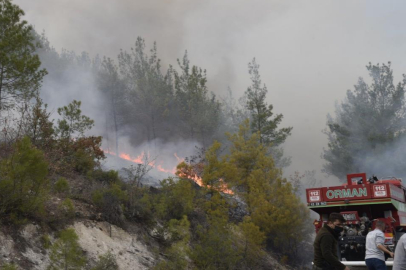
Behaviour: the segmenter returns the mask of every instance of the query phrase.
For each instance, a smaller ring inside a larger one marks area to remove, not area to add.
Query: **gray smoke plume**
[[[172,63],[187,49],[192,63],[207,69],[210,89],[221,95],[230,87],[236,97],[241,96],[249,84],[247,64],[255,56],[261,66],[260,73],[269,90],[268,103],[273,104],[275,113],[284,114],[283,126],[294,126],[293,135],[285,142],[285,153],[292,157],[292,164],[284,173],[289,175],[296,171],[315,170],[320,171],[324,162],[320,156],[328,140],[322,132],[326,124],[326,114],[334,111],[334,101],[343,99],[346,91],[355,83],[358,77],[366,75],[364,66],[369,62],[383,62],[392,61],[395,72],[406,73],[405,50],[406,40],[401,29],[403,13],[406,3],[401,1],[334,1],[316,0],[297,2],[258,0],[250,1],[223,0],[194,1],[184,0],[158,1],[138,1],[120,0],[116,1],[78,0],[65,1],[43,0],[14,0],[26,13],[26,19],[40,32],[44,29],[51,43],[58,50],[65,48],[78,52],[87,51],[93,56],[97,53],[115,58],[121,48],[128,50],[134,43],[137,36],[143,36],[149,45],[157,40],[159,56],[163,59],[163,66]],[[98,99],[92,94],[79,90],[76,99],[87,100]],[[318,173],[318,177],[329,184],[337,180]]]

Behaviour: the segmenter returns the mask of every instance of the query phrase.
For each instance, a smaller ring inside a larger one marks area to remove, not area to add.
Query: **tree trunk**
[[[4,67],[1,68],[0,77],[0,112],[1,112],[3,108],[2,107],[2,90],[3,86],[4,72]]]
[[[113,94],[112,101],[112,107],[113,117],[115,133],[115,147],[116,155],[119,155],[118,142],[118,126],[117,119],[116,106],[114,96]]]
[[[152,132],[153,140],[155,141],[156,136],[155,125],[155,118],[153,112],[152,114],[151,120],[152,128]]]
[[[109,115],[107,111],[106,110],[105,123],[105,137],[104,137],[107,143],[107,150],[110,151],[109,133],[108,122]]]

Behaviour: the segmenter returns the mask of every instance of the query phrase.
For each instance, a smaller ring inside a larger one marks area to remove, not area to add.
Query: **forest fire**
[[[171,169],[167,169],[163,168],[161,164],[157,165],[155,160],[149,162],[148,159],[149,155],[145,155],[145,152],[143,152],[135,158],[125,153],[120,153],[117,157],[139,164],[143,164],[147,161],[148,165],[162,172],[169,173],[174,175],[178,175],[179,177],[186,178],[190,179],[200,186],[204,186],[202,178],[200,177],[191,169],[178,168],[178,170],[175,168]],[[233,190],[228,189],[227,183],[222,183],[220,186],[219,191],[228,194],[234,194]],[[116,156],[118,155],[116,153],[108,150],[102,149],[104,153]],[[180,164],[185,160],[179,157],[175,152],[174,156]],[[224,182],[221,178],[219,182]],[[210,188],[209,184],[207,187]]]
[[[132,157],[128,154],[124,153],[120,153],[117,157],[139,164],[143,164],[146,162],[148,162],[148,165],[158,170],[159,171],[168,173],[175,174],[176,170],[172,169],[173,170],[163,168],[161,164],[156,165],[156,161],[154,160],[149,162],[148,161],[149,155],[145,155],[145,154],[144,150],[141,154],[136,157]],[[117,156],[118,155],[114,152],[108,150],[102,149],[105,153],[115,156]],[[179,157],[178,157],[175,152],[174,156],[179,160]]]
[[[176,173],[179,177],[191,179],[192,180],[200,186],[205,186],[202,178],[198,176],[190,166],[178,166]],[[224,179],[219,179],[220,184],[218,188],[216,188],[217,190],[227,194],[235,194],[232,190],[228,188],[227,184],[222,180]],[[211,188],[211,186],[207,184],[207,188]]]

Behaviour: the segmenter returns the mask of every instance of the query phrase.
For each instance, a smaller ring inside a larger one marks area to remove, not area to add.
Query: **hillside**
[[[0,0],[0,243],[0,267],[5,270],[28,269],[66,270],[169,269],[227,269],[231,270],[305,268],[309,265],[311,250],[308,239],[312,230],[307,207],[300,200],[300,182],[286,179],[281,169],[291,161],[283,155],[282,144],[291,133],[292,127],[278,127],[284,115],[273,113],[273,105],[266,103],[267,88],[261,81],[255,57],[248,66],[251,82],[245,93],[246,103],[239,105],[232,100],[222,101],[209,91],[205,70],[190,63],[187,52],[176,67],[170,65],[162,72],[156,44],[148,52],[143,39],[139,36],[130,52],[121,50],[117,58],[118,64],[112,58],[96,56],[92,59],[86,51],[81,54],[65,50],[59,53],[50,44],[44,33],[40,35],[23,19],[24,11],[11,0]]]
[[[153,269],[159,261],[168,259],[166,255],[159,251],[160,244],[156,237],[151,233],[154,229],[148,230],[142,224],[132,223],[127,223],[125,230],[117,226],[103,220],[103,214],[97,211],[95,206],[81,201],[72,200],[75,208],[75,217],[68,221],[68,224],[58,224],[58,226],[73,228],[79,237],[79,244],[83,253],[87,259],[85,269],[89,269],[97,264],[100,256],[109,252],[114,255],[118,268],[123,270],[138,269]],[[31,269],[46,270],[50,263],[50,251],[49,244],[54,243],[57,238],[58,233],[58,229],[33,221],[26,224],[18,226],[12,225],[4,225],[0,226],[0,261],[3,265],[12,263],[20,269]],[[48,207],[47,212],[51,217],[57,215],[54,211],[64,198],[53,197]],[[291,269],[278,263],[272,256],[268,256],[268,265],[272,265],[272,269],[284,270]],[[45,236],[49,237],[50,243],[47,244],[44,240]],[[113,268],[102,268],[105,269],[115,269]]]

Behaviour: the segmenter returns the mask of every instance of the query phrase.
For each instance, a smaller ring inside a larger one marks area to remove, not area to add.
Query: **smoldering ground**
[[[255,56],[259,64],[263,82],[268,85],[268,102],[274,105],[274,113],[283,113],[284,119],[281,126],[294,126],[293,132],[285,144],[285,153],[292,157],[292,165],[284,170],[288,176],[296,170],[302,171],[316,169],[319,173],[324,162],[321,158],[322,147],[326,147],[327,140],[322,131],[325,127],[327,113],[334,111],[334,102],[344,98],[346,90],[351,88],[359,76],[367,77],[365,66],[369,61],[374,63],[391,61],[396,77],[406,71],[404,33],[401,20],[406,3],[399,1],[308,1],[304,2],[268,1],[181,1],[125,1],[103,2],[92,0],[86,1],[14,0],[26,13],[26,18],[40,32],[44,29],[52,45],[59,50],[63,47],[77,52],[88,51],[93,56],[97,53],[115,58],[120,48],[127,49],[134,44],[136,36],[143,36],[149,45],[157,41],[159,54],[164,66],[175,63],[176,58],[181,58],[184,51],[188,50],[192,63],[207,69],[210,90],[222,96],[229,85],[236,97],[241,96],[250,83],[246,64]],[[94,94],[88,91],[91,87],[73,86],[81,89],[75,98],[83,100],[86,110],[93,107],[86,102],[96,99]],[[61,98],[65,96],[59,92],[47,101]],[[320,178],[334,180],[318,173]]]

